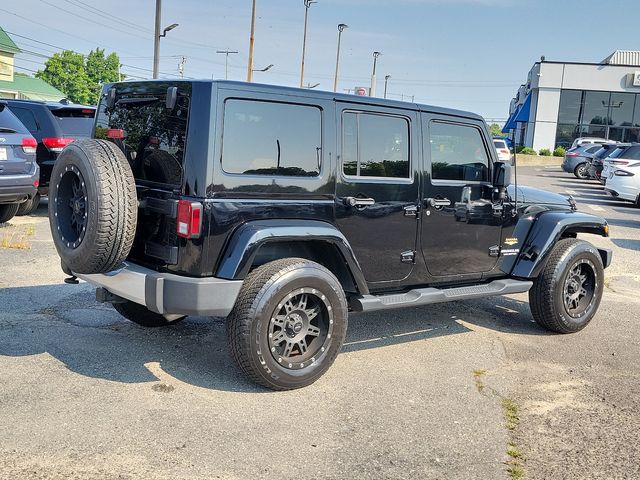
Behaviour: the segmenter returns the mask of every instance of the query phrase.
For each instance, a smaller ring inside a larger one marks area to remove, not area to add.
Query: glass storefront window
[[[583,109],[581,121],[582,124],[605,125],[608,123],[608,112],[610,100],[610,92],[585,91]]]
[[[582,91],[572,90],[562,90],[561,93],[559,111],[558,123],[567,124],[578,124],[579,120],[582,102]]]
[[[636,95],[631,93],[611,93],[609,114],[610,124],[620,126],[631,126],[633,119],[634,105],[636,101]]]

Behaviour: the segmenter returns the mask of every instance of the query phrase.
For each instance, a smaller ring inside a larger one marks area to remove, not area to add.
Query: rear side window
[[[20,121],[29,132],[34,133],[39,130],[37,122],[35,117],[33,113],[29,110],[24,108],[16,107],[11,106],[10,110]]]
[[[489,161],[485,146],[479,129],[472,126],[439,122],[432,122],[430,126],[432,177],[435,180],[472,181],[488,181],[489,171]]]
[[[361,112],[344,112],[343,117],[343,138],[342,153],[343,173],[348,176],[363,177],[392,178],[399,178],[406,179],[410,178],[409,151],[409,121],[403,117]]]
[[[61,129],[63,134],[71,136],[90,137],[93,127],[95,113],[95,109],[67,108],[56,108],[50,110]]]
[[[313,106],[250,100],[230,99],[225,102],[222,150],[222,168],[226,173],[237,174],[275,176],[315,177],[320,174],[322,151],[322,117],[320,108]]]

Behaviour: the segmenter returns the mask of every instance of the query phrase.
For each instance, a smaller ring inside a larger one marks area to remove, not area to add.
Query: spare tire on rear
[[[63,262],[75,273],[85,274],[106,273],[118,267],[130,252],[135,235],[137,220],[137,199],[135,182],[129,163],[121,150],[114,144],[105,140],[85,139],[75,141],[66,147],[57,159],[52,172],[49,190],[49,220],[55,246]]]

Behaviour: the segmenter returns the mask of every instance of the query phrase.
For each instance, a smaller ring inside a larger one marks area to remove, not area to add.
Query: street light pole
[[[252,5],[252,11],[251,30],[250,34],[249,55],[248,66],[247,81],[250,82],[252,81],[253,65],[254,38],[255,29],[256,9],[256,0],[253,0]]]
[[[317,3],[317,1],[311,0],[303,0],[305,7],[304,32],[303,37],[303,44],[301,65],[300,88],[303,88],[304,84],[304,74],[305,58],[306,48],[307,28],[308,14],[310,6],[314,3]]]
[[[381,54],[381,52],[375,51],[373,53],[373,70],[371,80],[370,96],[373,97],[376,95],[376,70],[377,60],[378,58]]]
[[[155,24],[154,47],[153,72],[153,79],[157,79],[159,70],[159,58],[160,40],[161,18],[161,0],[156,0]]]
[[[391,77],[391,75],[387,75],[385,76],[384,91],[384,97],[386,100],[387,96],[387,89],[388,81]]]
[[[229,54],[236,54],[239,52],[237,51],[231,51],[227,49],[223,51],[219,50],[215,52],[218,54],[225,54],[225,80],[229,79],[228,78],[228,62]]]
[[[334,92],[337,92],[338,77],[339,69],[340,47],[341,45],[341,36],[344,29],[348,28],[348,25],[342,23],[338,25],[338,39],[337,50],[336,63],[334,83]]]

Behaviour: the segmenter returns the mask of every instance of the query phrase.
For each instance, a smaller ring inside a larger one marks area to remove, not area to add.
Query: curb
[[[556,166],[560,167],[563,161],[563,157],[543,156],[533,155],[529,155],[517,154],[516,159],[518,166]]]

